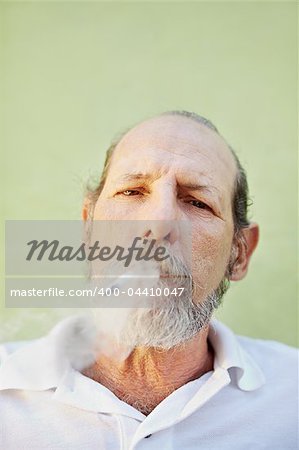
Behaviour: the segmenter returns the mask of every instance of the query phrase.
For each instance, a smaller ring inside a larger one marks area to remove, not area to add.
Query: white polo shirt
[[[62,356],[57,325],[48,336],[34,341],[8,344],[1,346],[2,362],[0,369],[0,450],[54,450],[58,449],[81,450],[191,450],[195,449],[208,450],[278,450],[297,449],[297,369],[298,353],[296,349],[273,341],[266,341],[237,336],[228,328],[214,319],[211,323],[209,340],[215,351],[214,370],[182,386],[166,398],[147,416],[119,399],[105,387],[80,373]],[[66,320],[58,325],[59,329],[72,326],[74,322]]]

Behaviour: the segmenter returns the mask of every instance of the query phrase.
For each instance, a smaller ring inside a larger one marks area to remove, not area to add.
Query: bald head
[[[207,150],[213,152],[217,147],[217,154],[222,164],[231,167],[232,199],[232,211],[236,236],[242,228],[248,227],[249,223],[247,216],[248,202],[248,186],[245,172],[237,156],[233,150],[219,133],[217,129],[213,123],[204,117],[192,112],[182,111],[169,111],[142,122],[124,133],[119,138],[113,142],[107,151],[103,171],[98,184],[94,187],[89,187],[87,194],[90,203],[88,214],[92,219],[95,204],[104,187],[112,161],[112,156],[117,153],[115,149],[123,148],[124,144],[135,138],[137,143],[141,141],[142,135],[145,131],[152,144],[157,140],[157,133],[165,135],[166,131],[171,142],[175,142],[179,133],[182,144],[180,152],[188,153],[185,144],[188,135],[188,145],[189,151],[192,146],[204,145]],[[192,130],[192,137],[190,143],[190,130]],[[200,167],[193,166],[200,171]],[[135,155],[138,157],[138,150]]]

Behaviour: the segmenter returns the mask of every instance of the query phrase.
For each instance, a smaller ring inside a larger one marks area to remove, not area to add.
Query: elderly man
[[[264,449],[297,449],[296,430],[296,350],[280,343],[237,336],[227,327],[211,318],[231,280],[236,281],[245,278],[251,256],[258,242],[258,226],[247,219],[248,198],[246,177],[238,158],[211,122],[193,113],[173,111],[153,118],[138,125],[126,133],[109,149],[102,177],[98,187],[87,195],[83,210],[83,220],[142,220],[151,224],[144,234],[171,248],[182,239],[174,224],[186,219],[192,227],[193,283],[201,288],[195,290],[191,299],[185,299],[177,307],[164,309],[149,318],[150,310],[129,311],[122,336],[132,350],[122,360],[99,353],[97,359],[79,370],[73,354],[68,360],[67,354],[60,351],[62,340],[78,348],[85,337],[83,319],[67,320],[57,325],[48,336],[34,341],[3,345],[0,379],[1,448],[7,450],[28,449],[77,449],[96,450],[189,449],[239,450]],[[167,271],[173,270],[173,262],[169,260]],[[185,270],[183,264],[176,270]]]

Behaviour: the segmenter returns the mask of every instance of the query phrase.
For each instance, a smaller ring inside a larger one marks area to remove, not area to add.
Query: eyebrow
[[[214,186],[204,185],[195,184],[191,183],[187,183],[187,184],[180,185],[181,187],[191,191],[204,191],[209,192],[213,194],[214,193],[219,194],[219,189]]]
[[[121,177],[116,179],[115,181],[120,182],[127,182],[139,180],[149,180],[154,179],[153,175],[146,173],[139,172],[133,173],[129,172],[131,173],[126,173],[121,176]],[[204,191],[216,194],[219,194],[219,189],[213,186],[206,185],[202,185],[197,183],[185,183],[178,185],[182,188],[193,191]]]
[[[147,173],[138,172],[134,173],[130,172],[131,173],[126,173],[124,174],[120,177],[112,181],[132,181],[142,179],[146,180],[155,178],[153,176]]]

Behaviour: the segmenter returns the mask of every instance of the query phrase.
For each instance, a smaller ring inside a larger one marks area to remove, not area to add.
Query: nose
[[[143,237],[148,238],[155,239],[157,243],[164,243],[166,242],[172,245],[178,240],[179,236],[178,223],[177,221],[161,220],[157,220],[153,221],[146,222],[145,228],[147,229],[143,232]]]
[[[152,196],[151,201],[146,204],[143,210],[141,219],[144,223],[142,237],[154,239],[159,243],[164,243],[166,242],[172,245],[179,239],[179,231],[178,220],[181,219],[181,214],[177,202],[177,195],[173,187],[169,184],[158,190]]]

